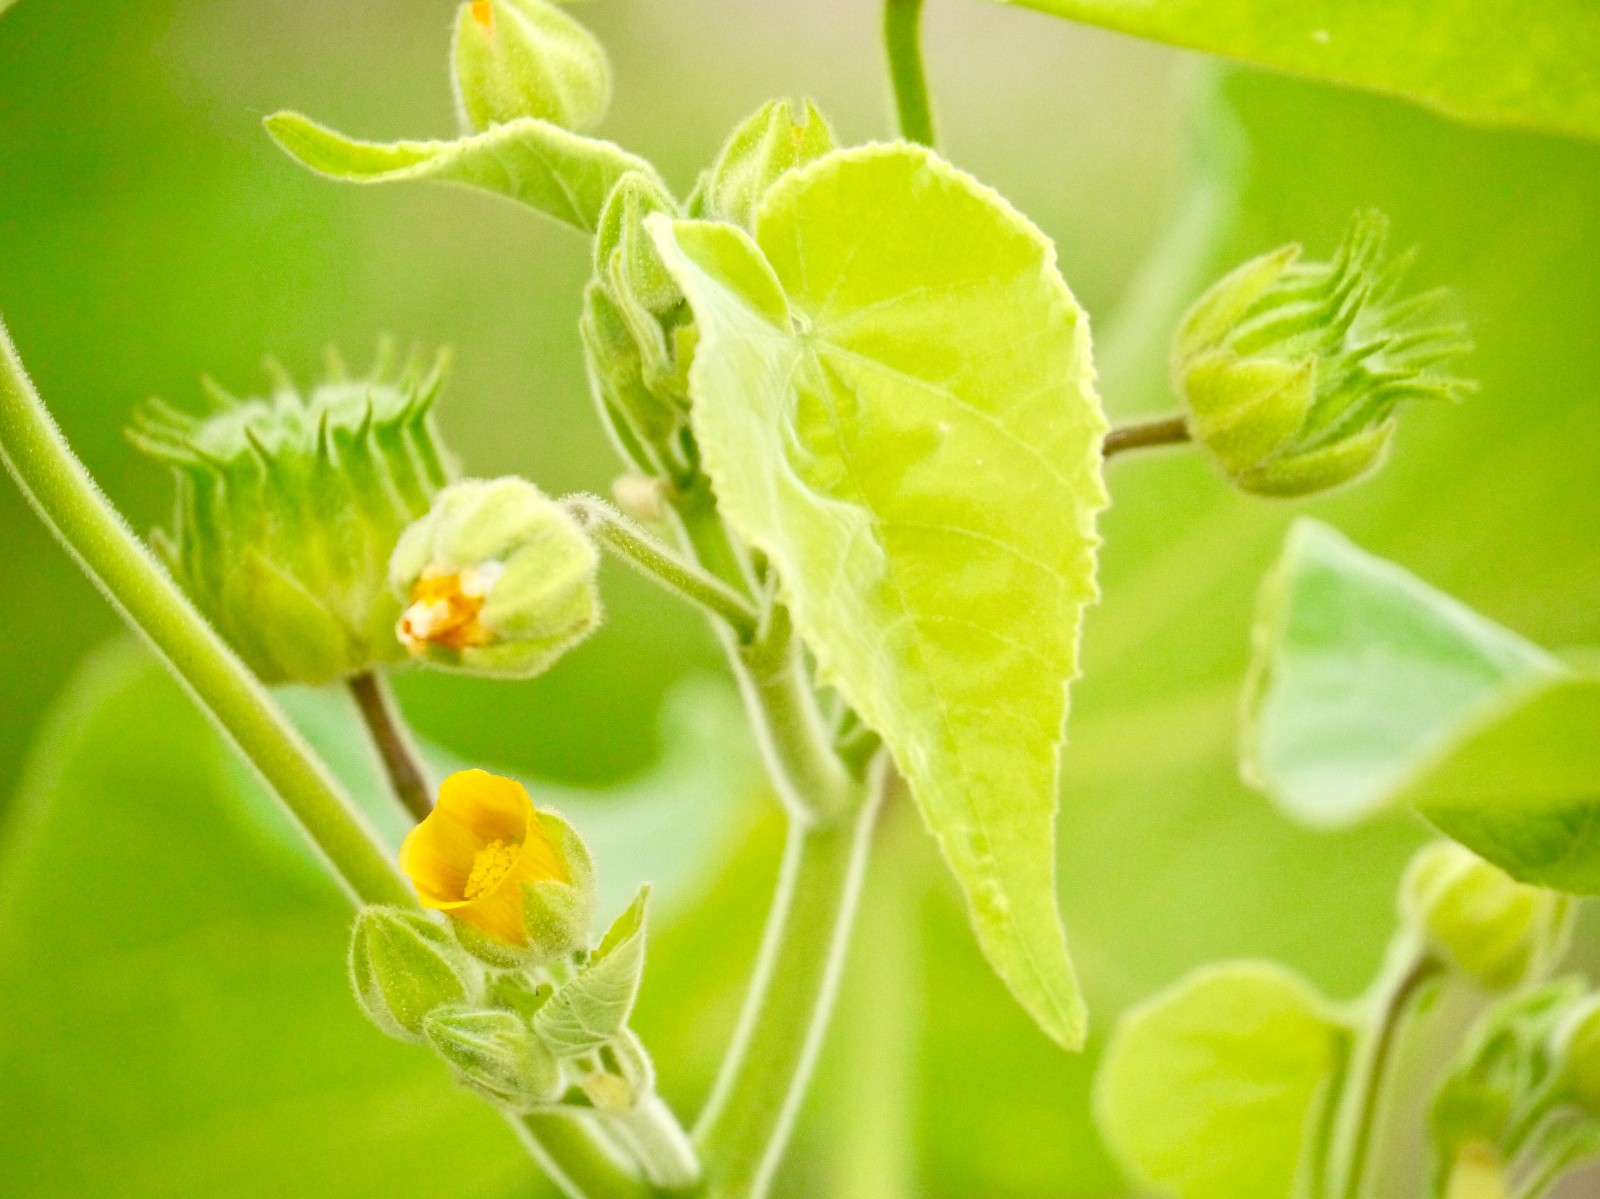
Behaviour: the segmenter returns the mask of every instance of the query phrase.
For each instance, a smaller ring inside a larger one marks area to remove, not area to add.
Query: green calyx
[[[527,1111],[556,1100],[564,1088],[563,1072],[553,1053],[518,1014],[508,1010],[451,1005],[432,1011],[422,1024],[426,1041],[451,1065],[460,1082],[512,1110]]]
[[[1570,932],[1574,906],[1571,898],[1546,889],[1517,882],[1496,867],[1454,842],[1441,841],[1426,846],[1415,855],[1403,880],[1400,901],[1403,920],[1425,937],[1431,947],[1455,968],[1489,989],[1509,989],[1538,976],[1564,953]]]
[[[768,192],[788,172],[820,158],[838,147],[832,127],[809,99],[798,116],[788,101],[769,101],[738,126],[723,147],[711,168],[703,173],[687,205],[689,218],[725,221],[750,231],[754,229],[756,212]]]
[[[372,1021],[391,1036],[405,1040],[422,1040],[425,1021],[435,1009],[471,998],[481,987],[481,970],[458,946],[447,928],[424,914],[376,905],[358,913],[349,950],[349,969],[352,986],[360,1006]]]
[[[603,48],[587,29],[547,0],[470,0],[458,9],[452,53],[454,83],[462,126],[471,134],[528,116],[571,130],[584,131],[599,123],[609,106],[611,91],[610,67]]]
[[[563,507],[524,479],[504,478],[493,480],[466,480],[442,490],[430,510],[406,530],[396,546],[389,567],[390,586],[404,609],[399,613],[398,636],[415,657],[444,669],[491,676],[528,677],[541,673],[599,626],[601,610],[597,584],[598,550]]]
[[[383,356],[368,377],[350,380],[336,360],[329,379],[303,395],[280,369],[275,369],[275,388],[267,397],[239,399],[208,383],[214,411],[197,417],[153,401],[138,414],[128,436],[137,448],[171,467],[178,485],[174,527],[154,534],[154,545],[177,580],[250,667],[267,683],[324,683],[406,657],[393,631],[400,609],[386,582],[388,559],[405,526],[427,511],[434,496],[452,478],[450,459],[437,439],[430,414],[444,379],[442,358],[426,370],[417,359],[392,378]]]
[[[1357,213],[1336,255],[1328,262],[1303,262],[1299,246],[1286,246],[1245,263],[1211,287],[1188,312],[1174,341],[1173,382],[1188,409],[1191,430],[1241,490],[1269,497],[1302,497],[1352,481],[1380,465],[1394,432],[1396,409],[1405,401],[1427,399],[1459,400],[1474,384],[1449,373],[1447,364],[1471,348],[1464,325],[1449,318],[1449,296],[1442,289],[1403,298],[1399,291],[1412,256],[1384,257],[1389,222],[1378,212]]]

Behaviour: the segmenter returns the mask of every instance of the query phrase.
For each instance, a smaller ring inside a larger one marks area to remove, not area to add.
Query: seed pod
[[[1384,261],[1388,220],[1376,211],[1356,215],[1338,252],[1330,262],[1303,262],[1299,246],[1286,246],[1245,263],[1213,286],[1189,311],[1176,334],[1173,358],[1174,386],[1187,407],[1190,431],[1241,490],[1273,498],[1310,495],[1356,479],[1379,466],[1394,433],[1398,405],[1416,399],[1460,399],[1474,385],[1447,372],[1447,364],[1471,347],[1464,325],[1449,318],[1449,296],[1441,290],[1403,298],[1398,293],[1411,256]]]
[[[393,629],[400,608],[388,585],[387,562],[404,528],[424,513],[450,478],[449,458],[437,441],[430,414],[442,383],[442,360],[425,372],[416,361],[391,380],[381,362],[367,378],[349,381],[341,370],[303,397],[280,371],[271,396],[240,400],[211,385],[218,410],[198,418],[154,402],[141,411],[128,435],[136,447],[173,468],[179,493],[174,527],[154,534],[154,546],[182,587],[252,669],[267,683],[324,683],[406,657]]]

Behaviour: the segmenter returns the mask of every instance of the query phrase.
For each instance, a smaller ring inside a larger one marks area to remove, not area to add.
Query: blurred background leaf
[[[1089,23],[1284,70],[1418,100],[1454,116],[1483,122],[1600,137],[1600,11],[1588,0],[1546,0],[1534,7],[1512,0],[1190,0],[1155,4],[1116,0],[1006,0]]]
[[[1457,126],[1402,103],[1241,71],[1211,90],[1195,57],[1012,8],[936,0],[927,14],[929,62],[948,151],[1059,239],[1064,274],[1095,319],[1107,405],[1119,417],[1168,410],[1165,340],[1181,307],[1226,266],[1291,239],[1326,253],[1357,206],[1387,210],[1399,245],[1421,245],[1417,284],[1448,283],[1462,291],[1481,351],[1468,363],[1484,390],[1461,408],[1408,412],[1391,466],[1364,487],[1304,506],[1234,497],[1201,458],[1174,452],[1113,467],[1099,607],[1090,611],[1066,768],[1060,873],[1067,922],[1100,1037],[1119,1010],[1207,960],[1248,955],[1283,960],[1337,999],[1363,985],[1390,934],[1397,873],[1425,829],[1399,814],[1337,837],[1296,829],[1238,781],[1233,747],[1254,594],[1293,513],[1308,510],[1541,645],[1599,643],[1600,412],[1600,152],[1585,143]],[[586,396],[574,318],[587,263],[582,240],[495,201],[445,189],[343,189],[300,172],[260,135],[259,116],[289,104],[376,137],[445,136],[453,129],[445,57],[450,6],[351,0],[151,0],[90,3],[22,4],[0,23],[0,304],[45,396],[100,480],[142,527],[165,515],[168,482],[123,447],[119,426],[147,394],[188,402],[203,370],[240,389],[270,348],[304,373],[330,338],[358,359],[380,331],[456,346],[458,369],[440,410],[445,431],[474,473],[525,472],[550,489],[603,489],[613,468]],[[871,902],[854,970],[913,919],[916,939],[853,989],[875,996],[870,1013],[849,1005],[783,1193],[856,1197],[848,1112],[867,1107],[914,1134],[906,1150],[871,1167],[912,1195],[1101,1199],[1126,1193],[1088,1121],[1093,1059],[1054,1052],[986,972],[958,903],[916,835],[883,859],[911,872],[906,892]],[[875,4],[607,0],[583,8],[617,60],[618,102],[602,134],[655,159],[681,191],[739,118],[775,95],[813,94],[848,141],[886,133]],[[413,671],[399,689],[426,736],[458,755],[573,785],[626,778],[657,757],[656,712],[675,679],[715,666],[715,648],[695,621],[624,572],[608,573],[609,626],[543,679],[503,686]],[[638,1027],[656,1052],[669,1098],[688,1108],[704,1093],[734,1012],[772,883],[775,829],[758,823],[728,866],[655,929]],[[6,487],[0,489],[0,608],[26,629],[0,674],[0,778],[7,793],[50,698],[115,621]],[[0,1104],[25,1077],[42,1090],[30,1136],[59,1156],[117,1127],[95,1127],[81,1107],[94,1088],[140,1076],[131,1046],[106,1046],[93,1080],[38,1042],[0,1075]],[[315,1091],[319,1070],[370,1070],[379,1083],[423,1068],[373,1034],[368,1059],[281,1055],[271,1063],[287,1094]],[[342,991],[337,938],[326,932],[322,960],[291,963],[303,982],[320,976],[326,1026],[366,1037]],[[903,1030],[881,1060],[861,1057],[859,1019]],[[871,1093],[897,1061],[914,1063],[898,1113]],[[405,1143],[365,1167],[409,1196]],[[292,1145],[216,1143],[269,1172]],[[294,1179],[305,1195],[356,1193],[308,1168]],[[195,1003],[214,1030],[225,992],[194,983]],[[135,875],[119,882],[124,907],[164,893]],[[216,1156],[193,1168],[214,1179],[241,1167]],[[291,903],[293,886],[280,881],[261,903]]]

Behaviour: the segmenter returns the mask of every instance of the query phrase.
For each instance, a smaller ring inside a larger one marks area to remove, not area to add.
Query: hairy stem
[[[391,690],[383,679],[373,671],[366,671],[351,677],[348,686],[382,764],[395,796],[417,822],[425,820],[432,810],[432,789],[403,719],[400,715]]]
[[[569,1199],[651,1199],[655,1192],[649,1185],[635,1177],[579,1114],[539,1112],[523,1115],[508,1114],[507,1119],[529,1153],[558,1189]]]
[[[874,778],[852,810],[825,824],[791,818],[784,858],[758,961],[735,1036],[724,1060],[712,1095],[694,1131],[706,1166],[708,1199],[760,1199],[767,1194],[791,1132],[827,1028],[847,952],[882,793],[893,773],[881,758]]]
[[[742,643],[752,640],[758,631],[759,616],[748,601],[722,580],[682,558],[597,496],[572,496],[563,501],[568,511],[600,544],[660,586],[695,604],[724,623]]]
[[[923,0],[885,0],[883,35],[900,134],[905,140],[931,147],[937,145],[931,105],[920,44],[920,28]]]
[[[1355,1049],[1347,1080],[1330,1165],[1332,1181],[1327,1193],[1334,1199],[1360,1199],[1364,1192],[1378,1120],[1383,1105],[1393,1057],[1401,1032],[1423,987],[1440,973],[1442,966],[1407,934],[1392,946],[1386,966],[1368,1001],[1366,1019]]]
[[[143,636],[275,794],[332,867],[333,872],[356,901],[414,906],[412,892],[353,803],[268,696],[266,690],[208,624],[94,484],[61,435],[29,380],[6,330],[0,324],[0,456],[36,511],[126,622]]]
[[[654,1186],[666,1191],[685,1191],[693,1188],[701,1181],[702,1171],[698,1154],[680,1122],[658,1095],[652,1094],[641,1099],[634,1108],[612,1117],[616,1137],[640,1164],[646,1178]]]
[[[1176,415],[1143,422],[1132,423],[1111,429],[1105,436],[1102,447],[1102,454],[1105,460],[1127,451],[1179,444],[1193,440],[1185,415]]]

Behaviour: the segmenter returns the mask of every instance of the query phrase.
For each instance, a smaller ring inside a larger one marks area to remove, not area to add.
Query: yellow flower
[[[505,943],[521,946],[529,942],[524,913],[523,886],[540,881],[571,882],[571,876],[525,789],[515,781],[473,768],[452,775],[443,783],[435,809],[404,839],[399,862],[414,883],[423,907],[444,911]]]

